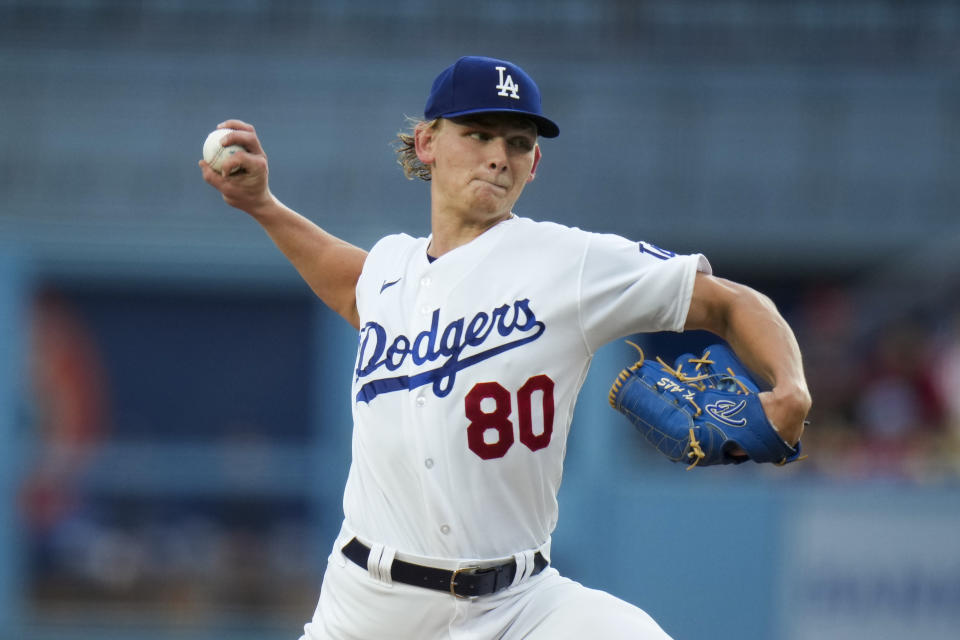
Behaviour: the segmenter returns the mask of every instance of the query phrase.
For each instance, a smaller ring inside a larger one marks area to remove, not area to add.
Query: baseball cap
[[[551,138],[559,136],[559,127],[542,113],[540,92],[532,78],[518,66],[508,61],[478,56],[465,56],[443,71],[434,81],[425,109],[425,119],[450,118],[481,113],[515,113],[527,116],[536,124],[539,136]]]

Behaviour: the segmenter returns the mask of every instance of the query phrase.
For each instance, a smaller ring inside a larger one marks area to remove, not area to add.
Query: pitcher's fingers
[[[226,158],[221,164],[221,173],[224,178],[228,178],[238,173],[246,171],[249,161],[250,155],[243,151],[239,151]]]
[[[237,145],[245,149],[248,153],[255,154],[264,154],[264,151],[256,134],[254,131],[240,130],[236,130],[227,134],[219,142],[223,146]]]
[[[224,177],[219,173],[210,168],[210,166],[205,161],[201,160],[197,163],[201,170],[204,181],[219,190],[224,183]]]

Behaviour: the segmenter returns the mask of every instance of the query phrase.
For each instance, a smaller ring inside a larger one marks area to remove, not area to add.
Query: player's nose
[[[497,137],[487,145],[488,153],[488,163],[489,168],[495,171],[505,171],[508,165],[507,160],[508,156],[507,141],[501,137]]]

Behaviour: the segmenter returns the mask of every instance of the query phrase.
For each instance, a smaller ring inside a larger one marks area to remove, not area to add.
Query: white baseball
[[[237,145],[230,145],[225,147],[220,144],[221,139],[228,134],[234,131],[233,129],[217,129],[208,135],[203,145],[203,158],[210,168],[220,174],[221,172],[222,163],[232,155],[244,147]]]

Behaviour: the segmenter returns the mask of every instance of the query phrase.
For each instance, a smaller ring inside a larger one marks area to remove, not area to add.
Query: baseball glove
[[[758,395],[758,386],[730,348],[723,344],[710,346],[699,356],[688,354],[680,356],[671,368],[659,358],[655,361],[644,360],[642,349],[630,342],[640,353],[640,360],[622,371],[614,382],[609,394],[610,405],[625,415],[656,449],[673,461],[689,463],[688,470],[698,465],[739,464],[749,459],[757,463],[770,462],[782,465],[800,459],[800,443],[793,448],[783,440],[767,418]],[[735,455],[730,452],[738,447],[747,455]]]

